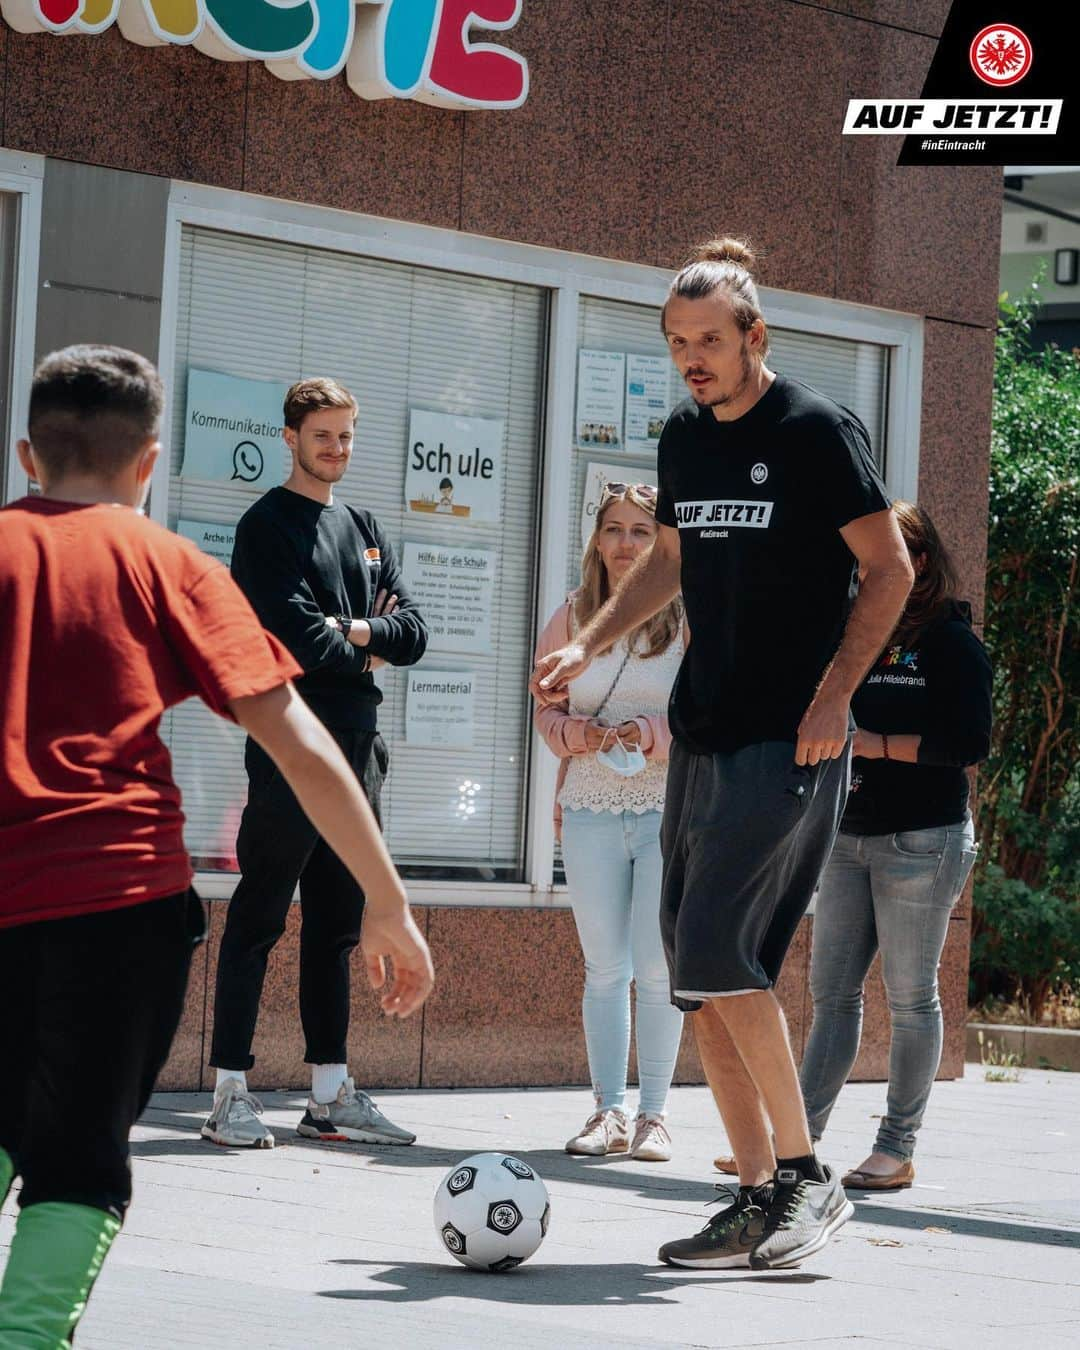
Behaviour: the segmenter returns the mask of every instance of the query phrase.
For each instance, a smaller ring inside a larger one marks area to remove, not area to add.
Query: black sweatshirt
[[[970,789],[965,768],[981,761],[989,752],[992,720],[990,663],[984,647],[972,630],[969,605],[957,602],[944,617],[924,629],[909,647],[887,646],[851,701],[856,724],[865,731],[889,735],[918,734],[922,737],[916,763],[857,757],[852,760],[852,786],[840,829],[858,835],[878,835],[955,824],[965,817]]]
[[[427,627],[404,587],[394,549],[370,512],[337,502],[328,507],[283,487],[273,488],[257,501],[238,522],[231,571],[264,626],[284,643],[306,672],[295,685],[324,725],[340,729],[374,730],[381,692],[364,668],[368,653],[396,666],[412,665],[425,654]],[[324,618],[343,614],[370,622],[372,639],[366,649],[352,645],[341,632],[326,625]],[[398,606],[391,615],[371,616],[378,590],[398,595]]]

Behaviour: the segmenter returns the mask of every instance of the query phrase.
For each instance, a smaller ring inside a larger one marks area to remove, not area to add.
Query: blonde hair
[[[326,409],[339,408],[351,410],[354,422],[358,415],[358,404],[354,396],[343,386],[335,380],[327,378],[308,378],[294,383],[286,393],[283,409],[285,427],[299,431],[305,417],[310,413]]]
[[[655,497],[645,496],[637,492],[637,485],[630,484],[621,492],[608,494],[598,510],[593,531],[583,554],[581,569],[581,584],[572,597],[572,615],[574,631],[580,630],[612,595],[606,567],[601,560],[597,546],[597,538],[607,512],[614,503],[626,500],[655,518]],[[677,598],[632,631],[628,637],[629,649],[644,660],[662,654],[679,634],[683,619],[682,597]]]
[[[758,259],[748,240],[724,237],[710,240],[696,247],[670,285],[667,299],[661,312],[661,327],[664,328],[667,304],[672,298],[703,299],[721,290],[729,297],[737,326],[745,334],[758,320],[764,325],[754,274],[758,267]],[[762,345],[756,354],[762,359],[768,354],[769,346],[768,332],[766,327]]]

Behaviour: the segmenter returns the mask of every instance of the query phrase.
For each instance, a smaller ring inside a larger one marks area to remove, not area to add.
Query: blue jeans
[[[942,1018],[936,977],[953,905],[961,893],[976,856],[971,815],[954,825],[876,836],[840,834],[821,880],[815,908],[810,980],[814,1011],[800,1076],[812,1138],[819,1139],[857,1055],[861,1033],[864,981],[879,947],[891,1023],[891,1038],[887,1106],[878,1131],[874,1149],[904,1162],[910,1159],[942,1052]]]
[[[661,944],[659,915],[662,863],[659,839],[660,813],[602,812],[566,809],[563,818],[562,850],[572,908],[585,961],[585,984],[582,1009],[591,1078],[599,1109],[625,1106],[630,1035],[630,980],[634,979],[636,994],[636,1042],[638,1059],[640,1111],[650,1115],[663,1114],[681,1039],[683,1015],[671,1005],[668,971]]]

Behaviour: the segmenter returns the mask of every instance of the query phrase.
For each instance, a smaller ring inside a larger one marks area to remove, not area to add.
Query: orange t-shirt
[[[225,568],[192,545],[127,507],[24,498],[0,511],[0,927],[127,906],[182,891],[190,884],[191,870],[182,835],[184,817],[168,751],[158,735],[163,711],[194,694],[226,717],[230,700],[271,690],[302,672],[285,648],[263,628]]]

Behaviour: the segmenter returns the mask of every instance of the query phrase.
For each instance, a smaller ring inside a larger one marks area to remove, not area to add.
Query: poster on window
[[[412,409],[410,413],[408,455],[405,479],[406,514],[431,519],[464,522],[498,522],[501,517],[505,424],[502,419],[457,416],[440,412]]]
[[[407,673],[405,741],[407,745],[431,748],[471,748],[474,740],[475,675],[471,672],[442,672],[411,668]]]
[[[596,516],[602,497],[605,483],[644,483],[656,486],[658,481],[655,469],[646,469],[627,464],[618,465],[590,462],[587,466],[581,513],[581,528],[582,550],[587,546],[596,522]]]
[[[671,363],[669,357],[632,354],[626,356],[626,395],[625,412],[626,450],[632,454],[647,455],[656,453],[660,434],[671,408],[669,400],[671,385],[670,375]]]
[[[230,566],[235,539],[236,527],[235,523],[226,525],[221,524],[181,519],[177,521],[177,534],[194,542],[205,553],[223,563],[226,567]]]
[[[494,583],[497,567],[497,555],[494,551],[465,549],[439,544],[422,544],[405,541],[403,545],[402,566],[410,594],[424,618],[429,634],[428,650],[488,654],[493,651],[492,626]]]
[[[233,483],[263,491],[281,483],[287,454],[283,436],[283,401],[289,386],[286,382],[256,380],[192,368],[188,369],[183,461],[180,476]]]
[[[578,370],[575,443],[582,449],[594,449],[599,447],[620,452],[623,448],[623,411],[626,356],[621,352],[580,349],[578,355]]]

